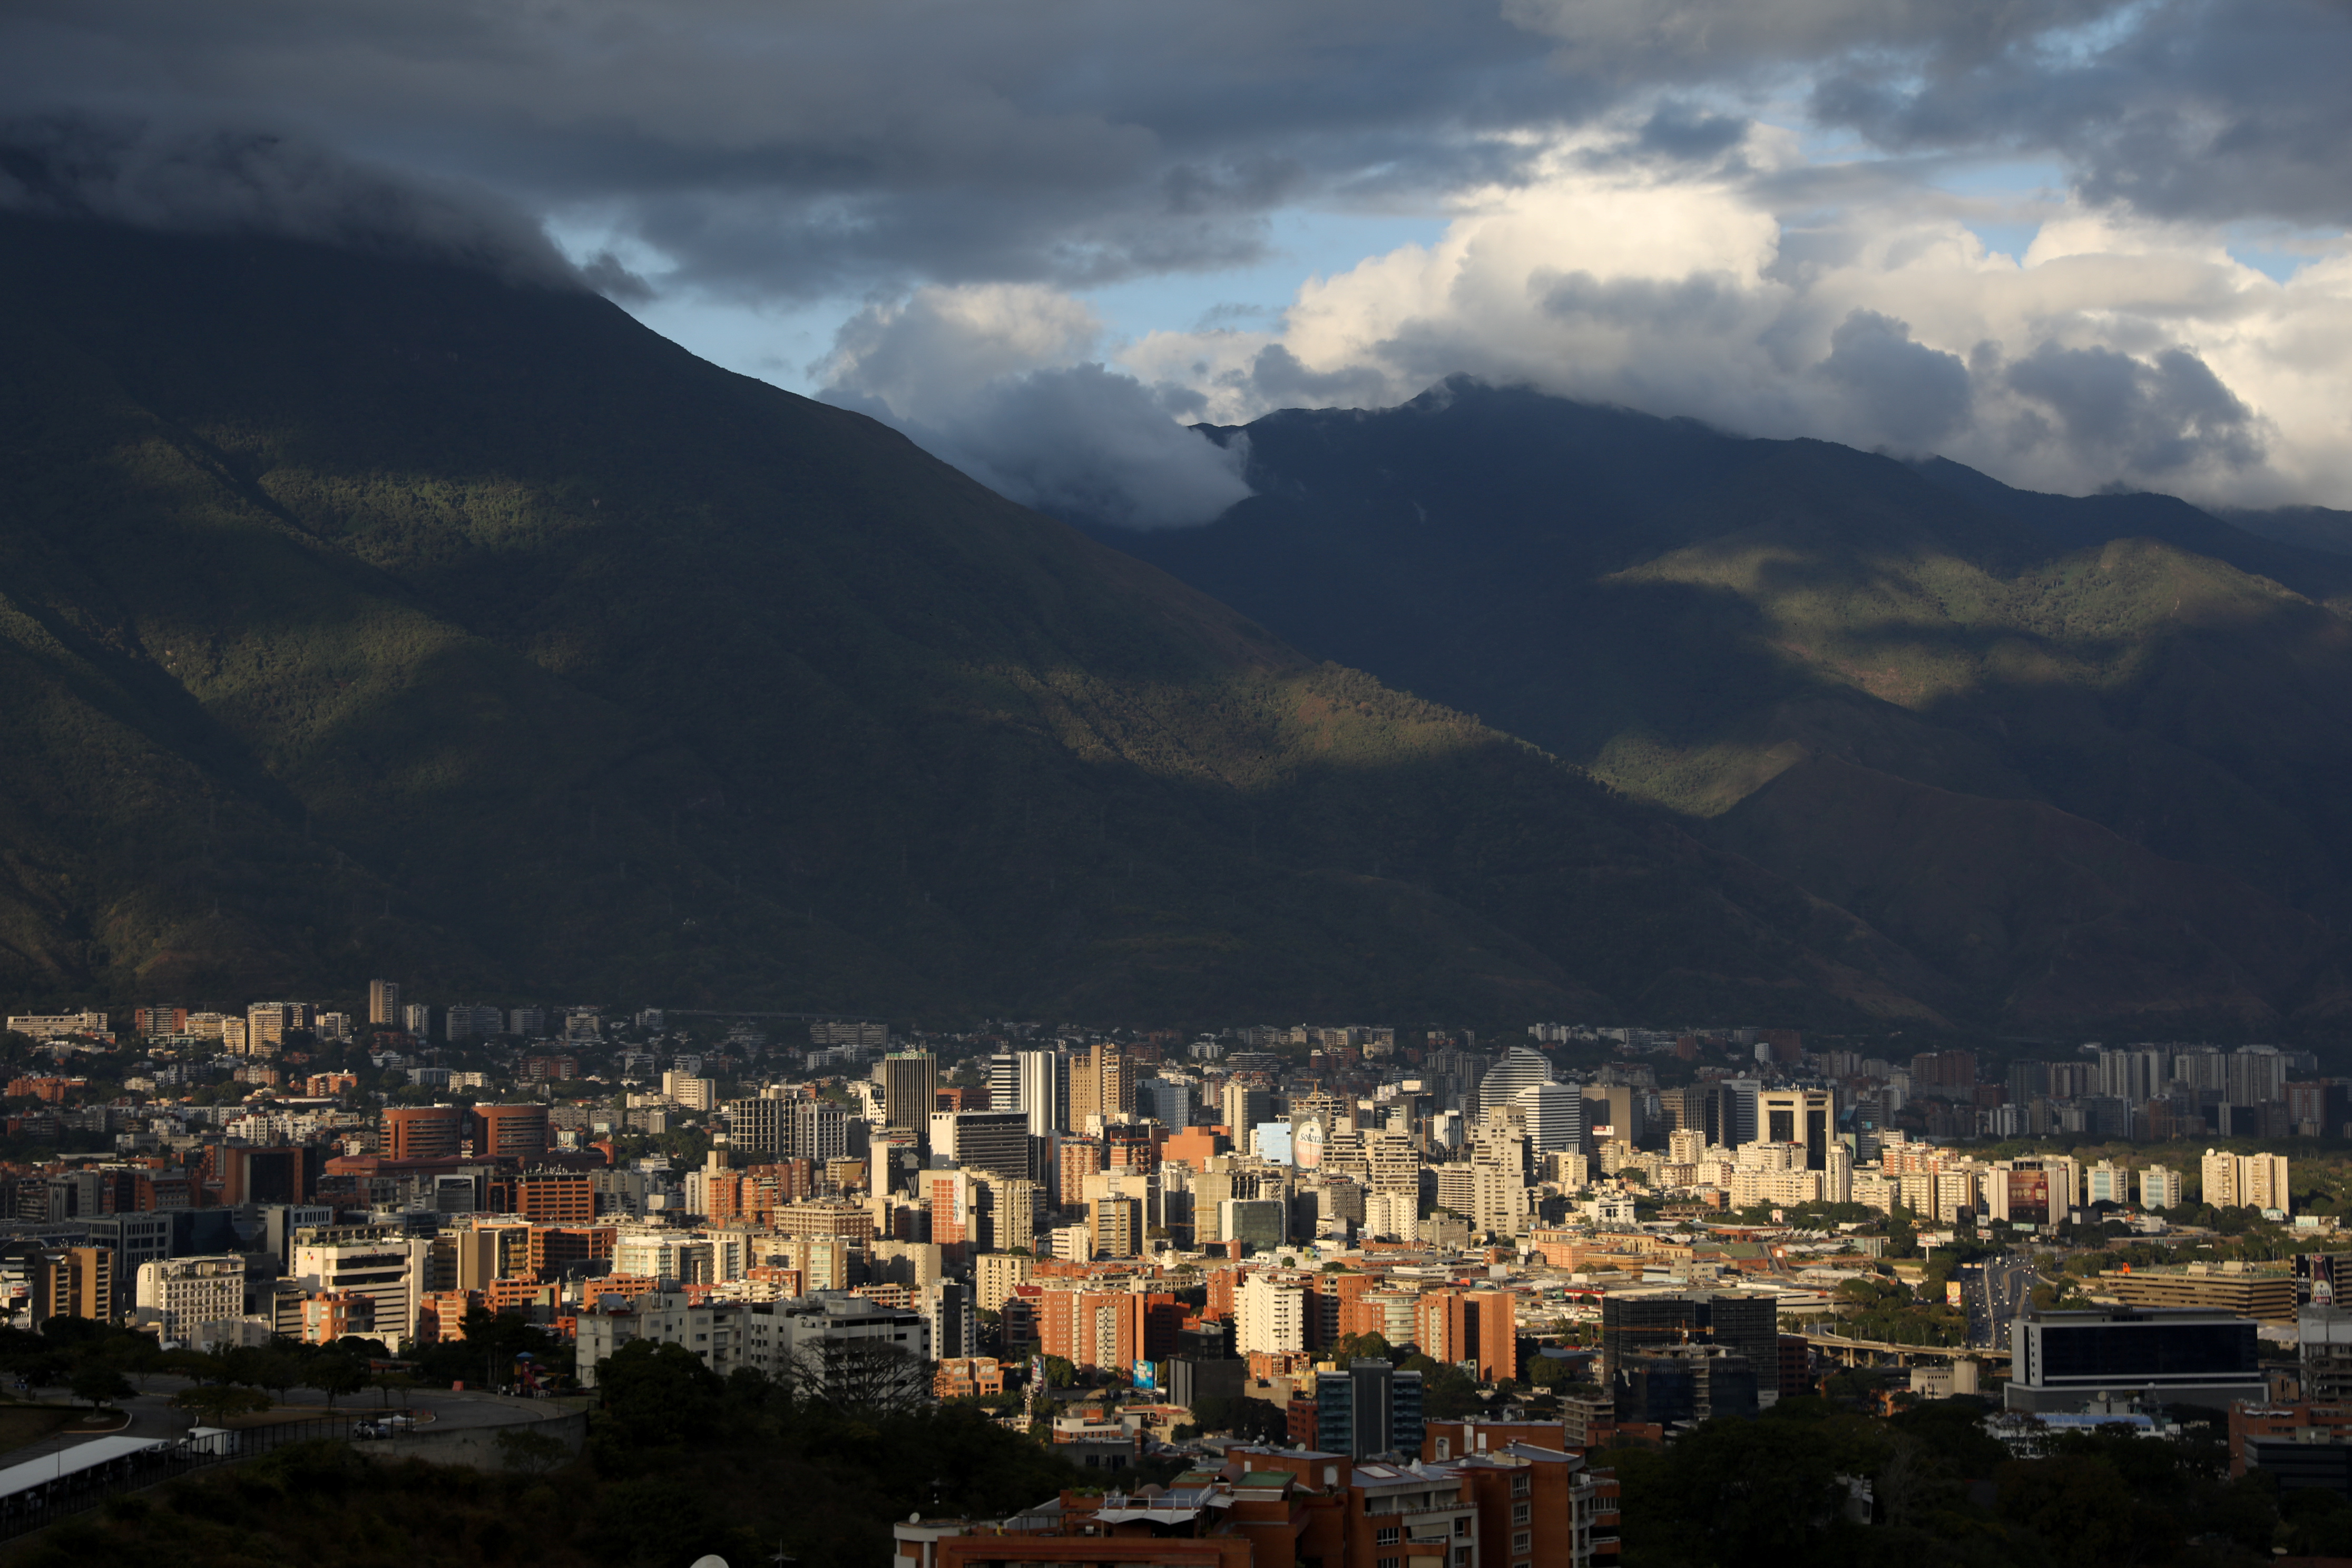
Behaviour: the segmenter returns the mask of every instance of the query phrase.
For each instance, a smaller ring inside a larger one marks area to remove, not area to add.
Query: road
[[[2031,1261],[2015,1256],[2001,1256],[1973,1266],[1964,1278],[1963,1297],[1969,1321],[1968,1342],[1973,1346],[1996,1347],[2005,1339],[2010,1323],[2025,1306],[2036,1276]]]

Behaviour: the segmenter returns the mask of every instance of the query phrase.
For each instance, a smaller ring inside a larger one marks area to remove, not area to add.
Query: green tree
[[[305,1385],[320,1390],[327,1395],[329,1409],[333,1410],[338,1396],[356,1393],[369,1383],[368,1370],[363,1363],[340,1352],[327,1352],[313,1357],[303,1370],[302,1380]]]
[[[76,1398],[88,1401],[94,1410],[107,1402],[129,1397],[134,1391],[131,1383],[113,1366],[99,1361],[86,1361],[71,1373],[68,1384]]]

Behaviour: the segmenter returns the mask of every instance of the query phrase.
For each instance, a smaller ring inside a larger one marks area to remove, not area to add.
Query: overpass
[[[1863,1364],[1879,1364],[1890,1360],[1900,1365],[1909,1365],[1916,1360],[1970,1360],[2008,1363],[2011,1352],[2005,1348],[1909,1344],[1873,1341],[1807,1331],[1800,1336],[1809,1344],[1841,1356],[1848,1367]]]

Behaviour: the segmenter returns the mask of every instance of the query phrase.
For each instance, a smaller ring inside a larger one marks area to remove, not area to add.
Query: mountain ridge
[[[1940,461],[1912,464],[1811,440],[1769,441],[1457,379],[1393,410],[1293,410],[1206,436],[1247,442],[1254,496],[1202,529],[1111,536],[1300,646],[1518,732],[1913,945],[2001,1027],[2045,1028],[1958,943],[1962,909],[1885,926],[1864,890],[1826,869],[1816,886],[1755,801],[1787,770],[1822,758],[1881,780],[1992,802],[2036,802],[2174,865],[2221,874],[2202,883],[2223,920],[2277,937],[2259,985],[2223,981],[2205,941],[2095,878],[2076,890],[2141,930],[2167,962],[2120,966],[2106,1006],[2172,1026],[2194,1016],[2242,1031],[2325,1026],[2345,1008],[2337,933],[2352,906],[2352,826],[2326,784],[2352,762],[2352,632],[2344,559],[2260,537],[2166,496],[2037,497]],[[1956,816],[1987,832],[2010,905],[2022,910],[2046,875],[1998,810]],[[2021,912],[2021,964],[2096,965]],[[2076,986],[2059,1014],[2079,1014],[2096,986]]]
[[[876,423],[703,364],[600,300],[422,261],[258,237],[170,236],[57,219],[0,218],[0,988],[28,1002],[237,999],[395,974],[431,995],[599,996],[897,1015],[1168,1018],[1317,1013],[1463,1019],[1622,1009],[1837,1026],[1943,1023],[1960,994],[1867,926],[1522,741],[1299,650],[1170,574],[992,494]]]

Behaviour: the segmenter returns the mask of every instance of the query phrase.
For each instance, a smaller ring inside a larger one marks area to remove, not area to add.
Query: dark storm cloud
[[[2205,460],[2240,468],[2259,459],[2263,447],[2253,413],[2196,355],[2174,347],[2146,362],[2105,348],[2068,349],[2047,343],[2007,371],[2010,388],[2038,401],[2054,413],[2069,442],[2078,452],[2107,455],[2121,468],[2140,475],[2161,476]]]
[[[1737,145],[1743,121],[1706,102],[1816,70],[1820,113],[1894,146],[2032,144],[2076,158],[2086,191],[2168,211],[2213,208],[2305,216],[2342,206],[2345,12],[2317,0],[2163,0],[2135,25],[2099,26],[2144,15],[2114,0],[1531,0],[1474,7],[1448,0],[1210,0],[1182,7],[1116,5],[1094,0],[815,0],[786,6],[744,0],[580,0],[551,6],[458,0],[263,0],[196,8],[171,0],[18,0],[0,16],[0,97],[16,107],[115,110],[298,130],[379,162],[486,182],[525,202],[635,233],[678,261],[681,281],[756,296],[809,296],[894,282],[1036,279],[1070,287],[1248,260],[1264,250],[1265,214],[1289,202],[1388,201],[1525,177],[1542,132],[1666,90],[1633,144],[1651,155],[1703,160]]]
[[[1160,8],[1030,0],[980,6],[930,0],[833,0],[795,5],[598,0],[556,7],[432,0],[337,5],[272,0],[201,10],[158,0],[24,0],[0,17],[0,92],[12,101],[282,121],[387,162],[481,178],[542,209],[570,209],[614,222],[677,258],[684,280],[724,290],[806,296],[887,281],[1024,279],[1086,286],[1139,274],[1227,265],[1259,254],[1267,211],[1307,195],[1367,200],[1517,175],[1534,152],[1488,133],[1574,121],[1612,92],[1559,74],[1548,61],[1549,43],[1501,17],[1438,0],[1324,0],[1276,6],[1238,0]]]
[[[2038,38],[1912,73],[1864,59],[1826,76],[1813,89],[1812,110],[1823,121],[1849,125],[1887,147],[2015,148],[2054,153],[2066,162],[2083,195],[2159,216],[2201,219],[2268,218],[2332,226],[2352,221],[2352,9],[2334,0],[2160,0],[2133,7],[2109,35],[2095,28],[2074,39]]]
[[[1875,430],[1885,440],[1906,451],[1925,451],[1967,422],[1973,396],[1969,368],[1958,356],[1914,342],[1908,324],[1876,312],[1856,309],[1832,332],[1832,352],[1819,365],[1820,373],[1841,387],[1849,399],[1857,426]]]
[[[622,289],[630,281],[615,264],[601,264],[586,279],[558,254],[537,225],[488,193],[371,167],[299,137],[250,129],[173,129],[131,118],[39,117],[0,122],[0,208],[48,215],[97,217],[142,226],[202,233],[261,233],[377,252],[454,261],[522,280]]]

